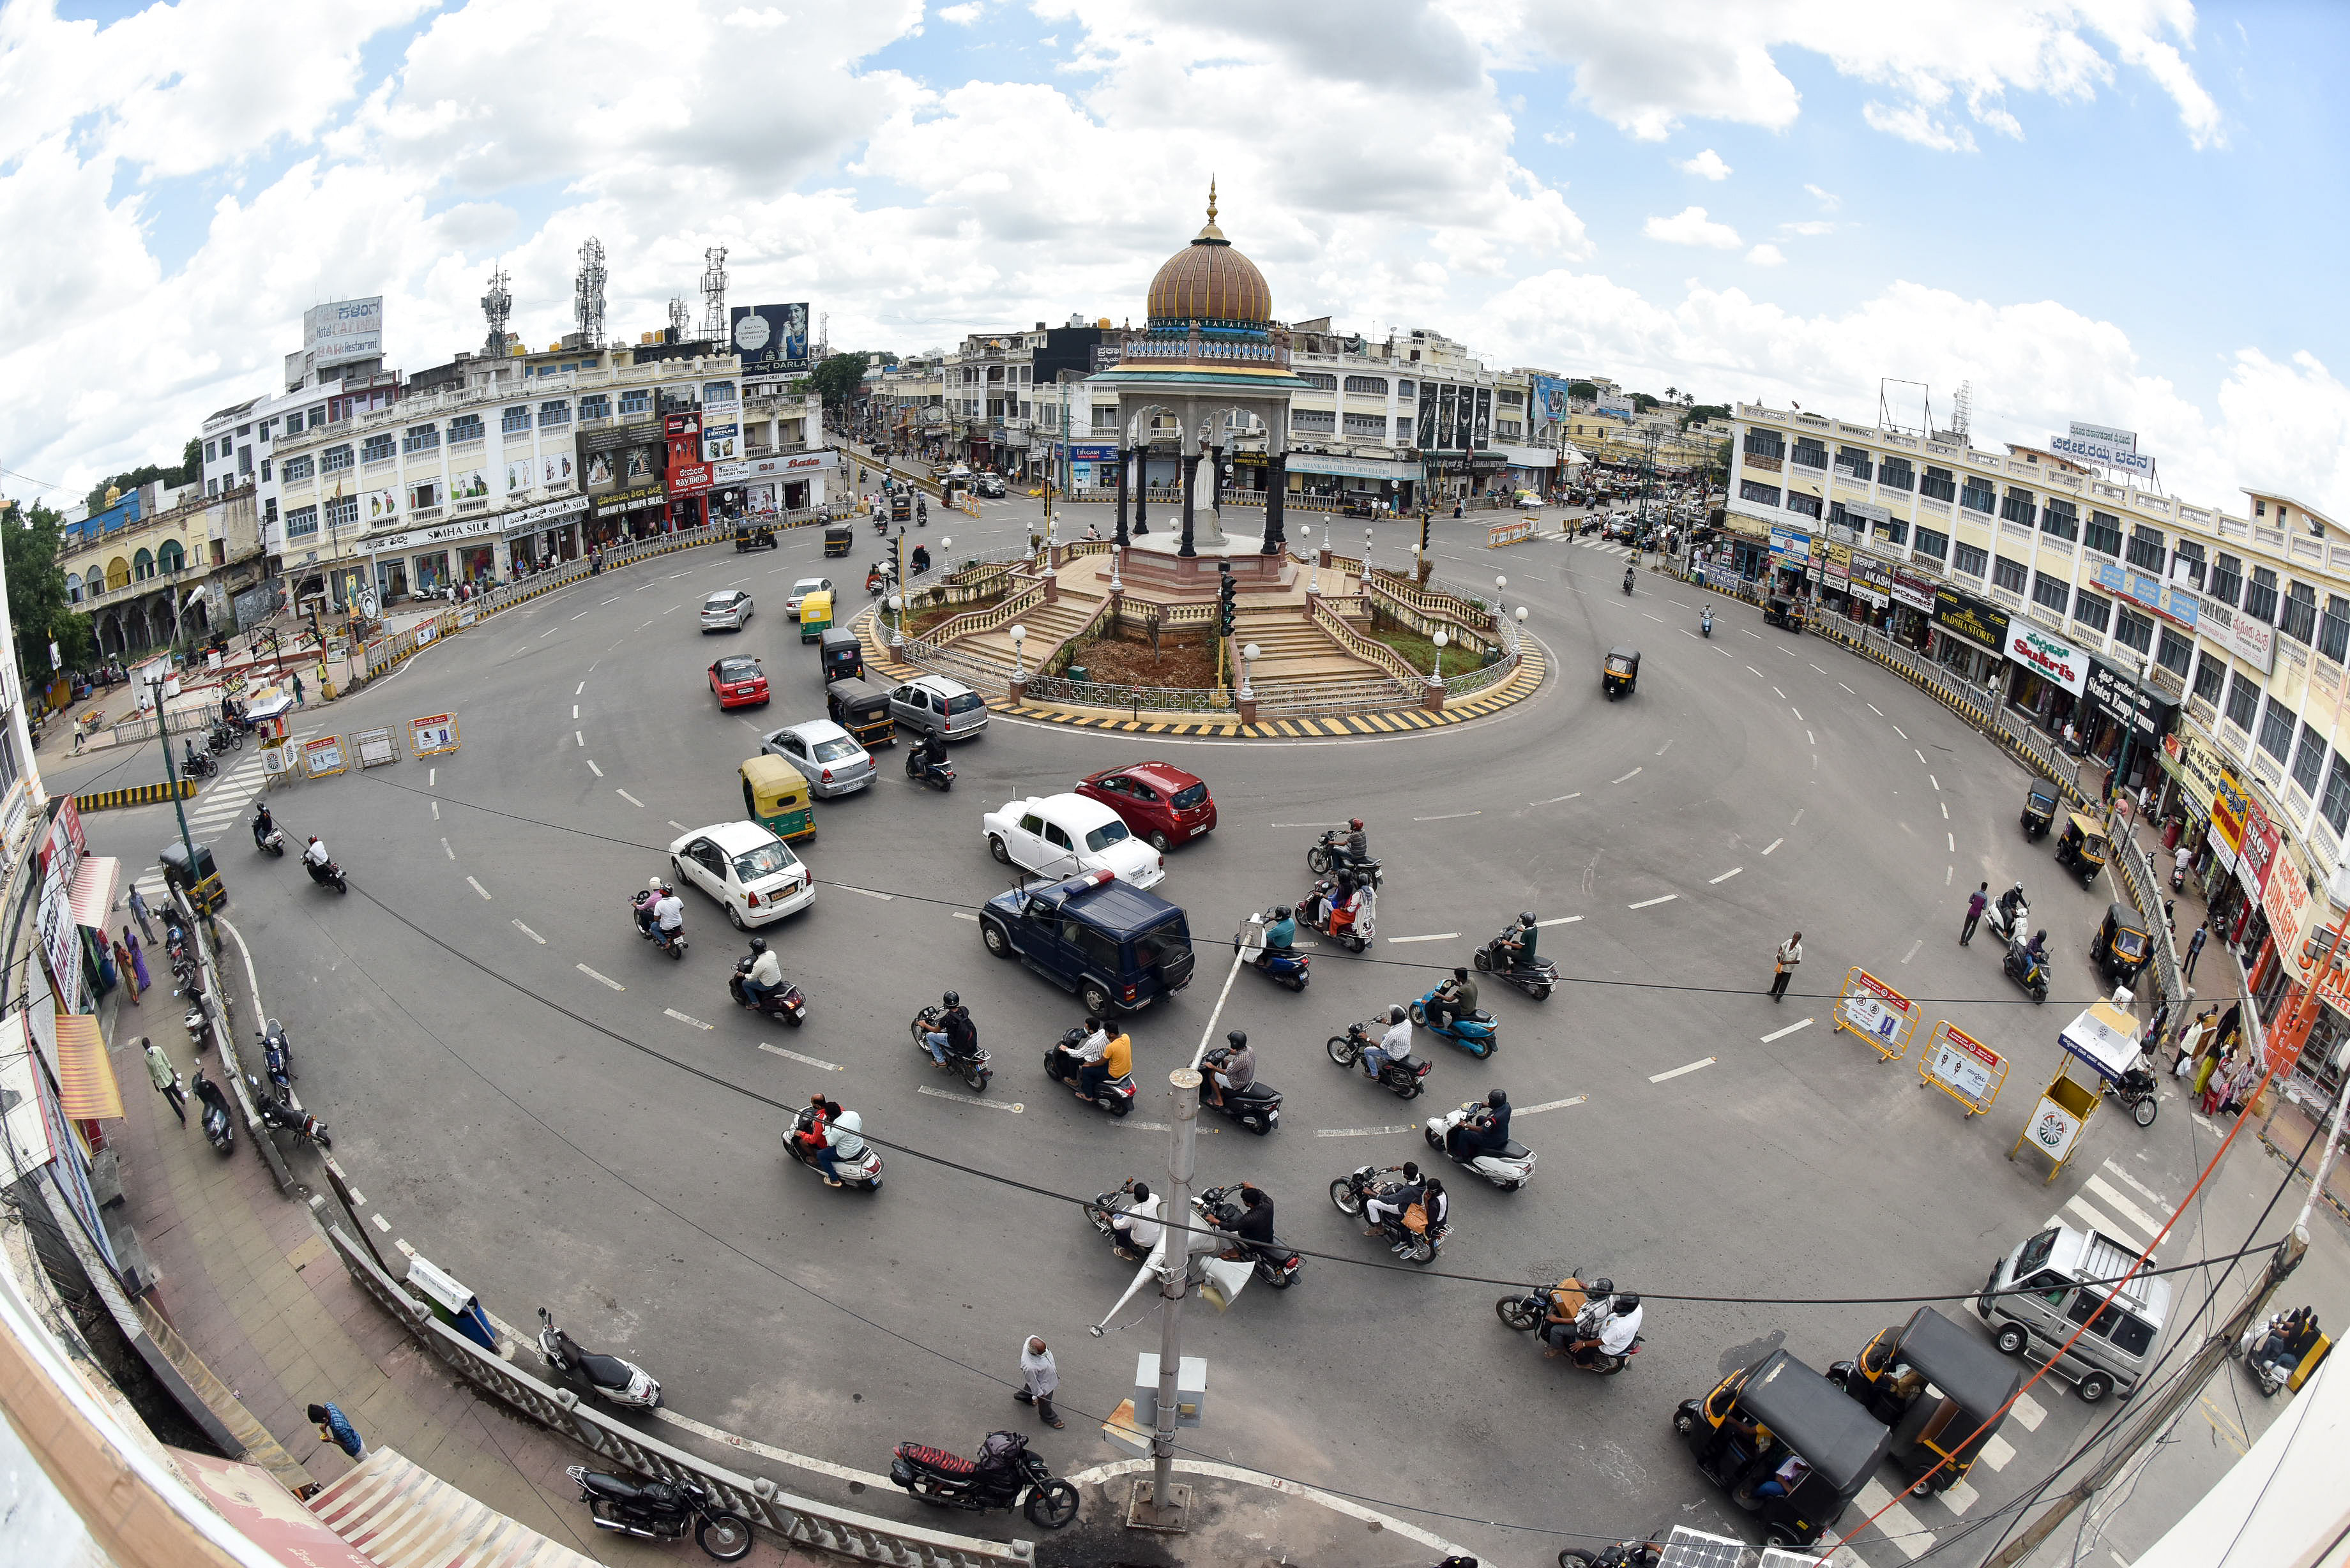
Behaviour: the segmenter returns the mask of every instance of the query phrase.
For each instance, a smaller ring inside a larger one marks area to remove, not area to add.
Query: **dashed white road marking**
[[[1807,742],[1813,745],[1816,746],[1816,737],[1814,732],[1807,728],[1806,732],[1807,739]]]
[[[1946,821],[1950,819],[1947,803],[1938,803],[1940,804],[1942,814]]]
[[[1610,781],[1614,784],[1619,784],[1638,775],[1644,770],[1642,766],[1637,766],[1626,774]]]
[[[486,888],[476,879],[470,875],[465,878],[477,893],[485,900],[491,899],[492,896]]]
[[[1916,750],[1915,753],[1921,763],[1921,765],[1925,764],[1927,760],[1923,756],[1922,750]]]
[[[1668,739],[1663,745],[1659,747],[1655,754],[1660,757],[1668,751],[1673,742],[1673,739]]]
[[[1742,867],[1733,868],[1721,875],[1710,879],[1710,885],[1717,885],[1728,879],[1740,874],[1742,870]]]
[[[1348,1128],[1317,1128],[1314,1135],[1318,1137],[1349,1137],[1373,1136],[1384,1136],[1409,1133],[1419,1129],[1411,1126],[1393,1126]]]
[[[1929,773],[1929,782],[1937,792],[1939,792],[1940,786],[1937,776]]]
[[[443,837],[440,841],[447,857],[453,861],[454,857],[453,851],[447,838]]]
[[[1803,722],[1803,716],[1798,709],[1794,709],[1791,703],[1791,711],[1798,722]]]
[[[1775,695],[1782,700],[1785,700],[1785,694],[1783,691],[1774,686],[1773,689]]]
[[[1761,1043],[1771,1043],[1798,1032],[1811,1025],[1814,1021],[1812,1017],[1807,1017],[1790,1025],[1760,1037]]]
[[[1422,822],[1460,819],[1482,815],[1482,810],[1471,811],[1411,818],[1415,822]]]
[[[683,824],[678,822],[673,819],[670,819],[668,825],[677,829],[681,833],[689,831]]]
[[[843,1070],[839,1064],[826,1061],[762,1041],[758,1047],[761,1051],[785,1057],[827,1071],[837,1072]]]
[[[1819,673],[1825,674],[1829,673],[1822,668],[1813,663],[1810,667]]]
[[[579,717],[579,705],[576,702],[572,706],[572,717],[576,722]]]
[[[1653,1084],[1659,1083],[1699,1070],[1714,1064],[1718,1058],[1711,1056],[1651,1076],[1648,1080]]]
[[[575,730],[575,741],[577,747],[584,748],[584,732]]]
[[[440,818],[439,803],[435,800],[431,803],[432,818],[437,822]]]
[[[624,789],[616,788],[615,793],[633,805],[640,809],[644,808],[644,804]]]
[[[1880,717],[1884,715],[1881,710],[1877,709],[1873,703],[1866,703],[1872,712],[1877,714]]]
[[[883,901],[893,901],[896,896],[870,889],[836,882],[828,884],[842,891],[849,892]]]
[[[428,769],[428,787],[435,787],[437,779],[437,765]]]
[[[1385,940],[1393,944],[1406,944],[1429,941],[1455,940],[1459,938],[1461,933],[1456,931],[1451,932],[1404,937],[1392,937]]]
[[[1761,671],[1751,666],[1747,666],[1751,673],[1754,673],[1761,679]]]
[[[585,684],[584,680],[579,683],[575,691],[575,696],[584,694]]]
[[[546,945],[546,939],[537,933],[518,919],[512,920],[513,925],[530,940],[538,945]]]
[[[1536,921],[1537,929],[1578,922],[1583,919],[1584,916],[1576,915]]]
[[[588,763],[595,776],[598,778],[605,776],[599,765],[592,760],[588,760]]]
[[[1628,909],[1636,910],[1656,906],[1666,902],[1672,901],[1678,898],[1678,894],[1667,894],[1655,898],[1633,903],[1627,906]]]
[[[1954,867],[1946,867],[1945,887],[1949,887],[1951,883]]]
[[[1950,853],[1955,853],[1955,838],[1954,832],[1946,833],[1946,838],[1948,839],[1947,851]]]
[[[712,1031],[714,1026],[672,1008],[664,1008],[665,1015],[702,1031]]]
[[[1916,939],[1899,961],[1905,965],[1910,962],[1922,946],[1922,939]]]
[[[1794,818],[1792,818],[1789,826],[1791,827],[1798,826],[1807,808],[1799,808]]]
[[[1567,794],[1544,801],[1529,803],[1532,806],[1551,804],[1555,804],[1579,797],[1581,792],[1574,792]]]
[[[1024,1110],[1024,1106],[1019,1102],[1007,1103],[956,1094],[922,1085],[917,1086],[920,1094],[969,1105],[1019,1114]]]
[[[390,1222],[380,1213],[370,1213],[369,1220],[381,1232],[388,1234],[392,1231]]]
[[[1521,1116],[1531,1115],[1563,1108],[1568,1108],[1586,1103],[1587,1096],[1576,1096],[1569,1097],[1517,1108],[1515,1114]]]
[[[583,963],[577,963],[575,967],[581,972],[592,979],[616,991],[626,991],[626,986],[594,970]]]
[[[961,919],[976,922],[979,919],[978,915],[970,911],[956,910],[951,912],[954,918]]]
[[[1764,856],[1770,855],[1784,842],[1783,837],[1773,839],[1771,844],[1762,849],[1761,853]]]

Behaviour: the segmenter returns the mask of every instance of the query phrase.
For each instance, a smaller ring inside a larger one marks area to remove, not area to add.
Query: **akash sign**
[[[2078,697],[2083,694],[2088,673],[2088,659],[2081,651],[2032,626],[2011,624],[2006,651],[2007,658]]]

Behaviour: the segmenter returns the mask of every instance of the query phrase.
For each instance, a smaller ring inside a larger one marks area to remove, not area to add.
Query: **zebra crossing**
[[[225,827],[241,818],[248,804],[265,786],[262,763],[257,748],[244,753],[244,760],[218,778],[187,810],[187,825],[192,835],[201,838],[216,838]],[[160,902],[166,893],[161,865],[150,865],[134,878],[133,885],[149,902]]]

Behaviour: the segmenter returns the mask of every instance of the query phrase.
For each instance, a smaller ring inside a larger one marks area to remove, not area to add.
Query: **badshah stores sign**
[[[2090,663],[2083,652],[2033,627],[2012,623],[2006,650],[2008,658],[2043,678],[2057,684],[2076,697],[2083,694]]]

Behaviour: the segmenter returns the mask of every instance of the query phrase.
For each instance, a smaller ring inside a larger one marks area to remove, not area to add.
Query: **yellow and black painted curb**
[[[197,794],[199,786],[194,781],[183,779],[172,783],[158,783],[78,794],[74,797],[77,812],[85,813],[106,809],[158,804],[174,799],[192,799]]]

